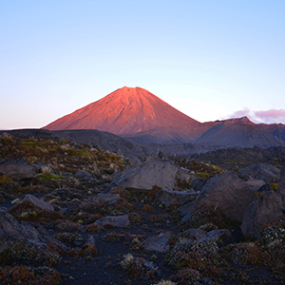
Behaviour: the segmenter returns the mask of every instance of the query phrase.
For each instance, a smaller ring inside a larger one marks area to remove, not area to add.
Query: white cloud
[[[281,123],[285,124],[285,109],[281,109],[277,110],[278,109],[273,109],[262,111],[264,110],[258,111],[254,111],[247,108],[246,108],[242,110],[239,110],[221,119],[237,118],[244,117],[242,116],[247,116],[252,122],[257,123],[264,123],[268,124],[275,123]]]

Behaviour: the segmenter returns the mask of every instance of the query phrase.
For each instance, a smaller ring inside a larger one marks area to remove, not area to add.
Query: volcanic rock
[[[75,177],[81,180],[85,180],[87,181],[92,180],[92,177],[90,173],[86,171],[82,170],[78,170],[75,174]]]
[[[7,251],[11,251],[10,254],[15,259],[28,259],[29,257],[25,255],[25,247],[31,251],[29,252],[34,252],[34,259],[39,257],[45,262],[50,262],[49,258],[53,257],[55,263],[59,260],[59,256],[55,253],[51,253],[46,244],[54,239],[43,227],[38,225],[38,231],[31,223],[25,222],[19,223],[12,215],[3,210],[0,210],[0,255]],[[18,247],[18,252],[14,252],[12,251]]]
[[[261,179],[265,181],[267,183],[275,183],[279,180],[280,171],[279,169],[271,165],[264,163],[258,163],[249,166],[239,172],[239,177],[243,178],[244,179]]]
[[[251,202],[252,202],[256,199],[255,192],[257,189],[248,184],[237,176],[236,174],[228,172],[213,177],[209,179],[201,189],[201,191],[197,199],[194,203],[192,207],[194,212],[201,207],[209,207],[213,208],[218,209],[227,217],[232,220],[238,221],[242,221],[244,213]]]
[[[1,161],[0,162],[0,172],[16,180],[26,179],[31,178],[33,178],[37,176],[36,171],[36,167],[24,159],[5,159]]]
[[[156,192],[155,196],[157,200],[163,204],[167,207],[173,205],[181,205],[187,202],[195,200],[198,196],[199,194],[198,192],[180,191],[166,190],[162,190],[157,192]]]
[[[100,204],[105,204],[105,203],[110,205],[116,203],[117,203],[117,202],[120,197],[120,195],[118,194],[104,194],[100,193],[96,195],[92,200],[92,201],[97,203]]]
[[[142,189],[151,190],[154,185],[156,185],[164,189],[172,190],[176,188],[176,177],[177,173],[180,169],[178,166],[174,165],[169,161],[155,160],[151,159],[147,161],[130,170],[126,173],[122,175],[122,177],[118,180],[116,184],[123,187],[130,188]]]
[[[156,236],[151,237],[147,239],[141,244],[144,249],[147,250],[151,251],[153,250],[155,251],[164,253],[169,251],[170,247],[168,243],[171,233],[169,232],[163,232]]]
[[[194,237],[197,242],[212,241],[216,242],[228,239],[230,239],[232,235],[230,230],[226,229],[213,230],[209,232],[204,231],[206,230],[198,229],[190,229],[186,231],[187,233]]]
[[[284,218],[284,215],[282,211],[283,205],[282,198],[280,194],[273,191],[269,191],[262,194],[259,199],[251,203],[245,213],[242,224],[241,228],[244,236],[249,235],[258,239],[260,238],[260,228],[264,225],[274,221],[281,218]]]
[[[121,227],[125,227],[129,225],[130,223],[128,215],[123,215],[121,216],[107,216],[100,219],[94,222],[95,225],[100,225],[104,227],[104,226]]]
[[[30,194],[26,194],[24,198],[20,203],[20,204],[25,202],[29,202],[33,204],[35,206],[44,210],[49,211],[54,211],[54,207],[50,203],[40,200],[36,197]]]

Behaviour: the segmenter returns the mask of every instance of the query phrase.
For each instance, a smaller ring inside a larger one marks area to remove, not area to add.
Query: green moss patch
[[[5,175],[0,175],[0,185],[3,184],[13,182],[12,178],[9,177]]]
[[[195,173],[200,177],[204,179],[208,178],[209,176],[209,174],[207,173],[199,172]]]
[[[39,173],[37,177],[40,179],[47,180],[65,180],[66,178],[62,176],[60,176],[53,174],[47,174],[41,173],[40,175]]]

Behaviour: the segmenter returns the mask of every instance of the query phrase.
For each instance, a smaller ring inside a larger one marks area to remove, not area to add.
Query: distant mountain
[[[256,146],[263,148],[268,148],[272,146],[278,146],[285,145],[283,141],[266,130],[263,126],[252,124],[231,123],[229,124],[225,123],[221,123],[214,126],[204,133],[200,138],[195,141],[196,144],[211,146],[241,147],[246,147],[248,148]]]
[[[44,127],[44,129],[53,130],[90,129],[95,129],[108,132],[122,136],[135,136],[139,134],[147,132],[149,137],[160,142],[178,142],[188,140],[187,136],[190,130],[202,124],[177,110],[151,93],[144,89],[138,87],[134,88],[124,87],[113,92],[100,100],[90,104],[74,112],[55,121]]]
[[[285,146],[285,125],[281,124],[256,124],[252,122],[246,117],[228,119],[211,122],[201,123],[180,112],[145,89],[137,87],[133,88],[127,87],[123,87],[111,93],[100,100],[90,104],[45,126],[44,129],[53,130],[81,130],[94,129],[111,133],[118,135],[129,141],[138,143],[171,144],[181,144],[190,143],[190,146],[183,146],[179,147],[180,150],[193,148],[193,144],[208,148],[223,147],[252,147],[257,146],[263,148],[267,148],[273,146]]]
[[[251,125],[255,125],[255,123],[253,123],[253,122],[249,120],[247,116],[243,116],[245,117],[237,118],[233,118],[224,120],[220,120],[216,121],[217,123],[232,124],[238,124]]]

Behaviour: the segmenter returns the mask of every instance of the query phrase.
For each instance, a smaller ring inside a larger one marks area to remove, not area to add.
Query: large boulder
[[[155,196],[157,200],[163,204],[167,207],[173,205],[181,205],[186,203],[187,202],[195,200],[198,196],[199,194],[198,192],[180,191],[166,190],[163,190],[156,192]]]
[[[28,162],[24,159],[12,159],[8,158],[10,159],[5,159],[1,161],[0,162],[0,172],[10,177],[15,180],[29,179],[37,176],[36,171],[37,168],[32,164]]]
[[[282,211],[283,205],[282,198],[280,194],[273,191],[269,191],[262,194],[259,199],[251,203],[247,209],[244,216],[241,228],[244,236],[250,235],[251,236],[258,239],[260,238],[260,231],[261,227],[276,220],[285,217]]]
[[[180,168],[169,161],[155,160],[150,160],[141,164],[136,167],[131,169],[126,173],[116,182],[116,184],[126,188],[130,188],[143,189],[151,190],[154,185],[156,185],[164,189],[172,190],[176,188],[176,175]]]
[[[239,177],[246,180],[251,179],[260,179],[266,182],[267,183],[275,183],[278,181],[280,174],[280,170],[277,168],[271,165],[264,163],[256,163],[258,164],[253,164],[243,169],[239,172]]]
[[[4,257],[5,256],[15,261],[18,260],[42,261],[46,263],[56,263],[59,259],[59,255],[56,253],[50,251],[46,244],[47,243],[53,241],[54,237],[41,226],[39,225],[35,226],[27,222],[23,222],[19,223],[13,216],[4,210],[0,210],[0,256]],[[27,255],[26,249],[29,249],[29,253]],[[1,262],[5,262],[1,257]]]
[[[235,174],[230,172],[226,172],[226,173],[219,175],[213,177],[207,180],[207,181],[201,189],[201,191],[198,197],[195,202],[190,205],[193,212],[199,212],[199,208],[203,207],[206,208],[208,207],[213,209],[217,209],[228,218],[235,221],[242,221],[245,212],[250,203],[252,203],[256,198],[255,192],[258,188],[257,186],[253,186],[245,181],[241,179]],[[187,209],[185,206],[183,210]],[[192,215],[188,215],[189,218]],[[188,212],[190,209],[188,208]]]

